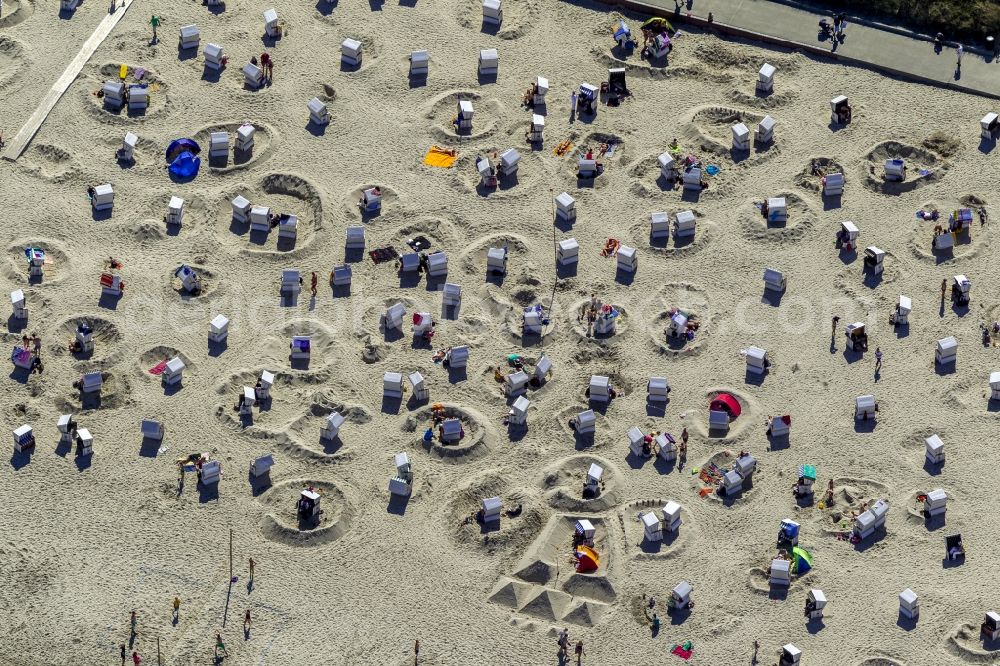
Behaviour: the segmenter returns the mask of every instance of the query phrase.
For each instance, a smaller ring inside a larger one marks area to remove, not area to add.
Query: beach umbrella
[[[176,158],[180,156],[185,151],[197,156],[200,152],[200,146],[193,139],[185,138],[172,141],[169,145],[166,151],[165,157],[167,164],[172,164]]]
[[[796,546],[792,549],[797,575],[802,576],[812,568],[812,557],[810,553],[801,547]]]
[[[178,178],[187,179],[196,176],[199,170],[201,161],[196,155],[188,151],[182,151],[175,159],[170,162],[169,169],[170,173]]]
[[[673,32],[672,26],[665,18],[659,17],[653,17],[644,22],[641,27],[645,30],[650,30],[660,32],[664,30],[671,32]]]
[[[710,402],[710,409],[716,411],[726,411],[733,420],[741,415],[741,404],[731,394],[725,393],[720,393]]]
[[[599,555],[592,549],[586,546],[582,545],[576,548],[575,555],[577,559],[576,572],[585,573],[597,570],[600,565]]]

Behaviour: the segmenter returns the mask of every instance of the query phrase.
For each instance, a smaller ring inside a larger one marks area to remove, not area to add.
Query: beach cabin
[[[409,76],[414,79],[427,77],[429,73],[429,54],[427,50],[417,50],[411,52],[409,58],[410,63],[409,70]]]
[[[81,428],[76,431],[77,456],[83,457],[88,456],[93,454],[93,437],[87,428]]]
[[[724,473],[720,485],[720,490],[722,494],[728,497],[738,494],[743,490],[744,478],[739,474],[737,470],[733,469]]]
[[[784,292],[786,288],[786,278],[781,272],[776,269],[770,268],[765,268],[763,278],[765,291],[771,291],[779,293]]]
[[[566,192],[563,192],[555,197],[555,204],[556,210],[555,215],[556,221],[560,221],[571,224],[576,220],[576,202],[574,198]]]
[[[648,542],[657,542],[662,540],[662,535],[660,521],[654,512],[650,511],[641,514],[640,519],[643,525],[644,540]]]
[[[606,311],[603,309],[597,313],[593,323],[593,334],[601,336],[609,336],[615,334],[616,326],[616,321],[620,312],[612,307],[611,309]]]
[[[447,352],[445,360],[447,360],[449,368],[457,369],[466,368],[469,356],[469,347],[466,345],[452,347],[449,352]]]
[[[293,243],[297,236],[297,227],[298,219],[296,215],[292,215],[282,215],[279,217],[278,230],[278,239],[290,239]]]
[[[638,265],[638,254],[637,249],[629,246],[621,245],[618,250],[617,255],[617,271],[633,274],[637,271]]]
[[[991,400],[1000,400],[1000,372],[991,372],[989,379],[989,381],[991,392]]]
[[[681,211],[675,214],[674,231],[675,238],[679,238],[694,237],[696,229],[696,217],[693,211],[692,210]]]
[[[491,247],[487,249],[487,266],[486,264],[487,273],[491,274],[502,275],[506,273],[507,267],[507,260],[508,250],[506,246],[503,247]]]
[[[669,215],[664,212],[653,212],[650,217],[650,236],[651,240],[664,239],[668,239],[670,235],[670,222]]]
[[[80,381],[80,391],[85,394],[90,393],[100,393],[103,385],[103,376],[101,372],[97,371],[83,374]]]
[[[397,478],[401,479],[408,485],[412,483],[412,469],[411,462],[407,453],[401,452],[394,455],[394,465],[396,469]]]
[[[776,71],[776,67],[770,64],[765,62],[759,70],[755,88],[758,93],[765,94],[769,94],[773,92],[774,76]]]
[[[655,36],[648,47],[649,54],[651,60],[658,60],[664,58],[670,53],[671,47],[671,41],[668,35],[662,33]]]
[[[445,444],[458,442],[464,434],[463,428],[461,422],[458,418],[450,418],[441,422],[438,427],[440,440]]]
[[[667,604],[668,610],[684,610],[690,607],[691,603],[690,597],[693,590],[693,585],[686,581],[681,581],[671,592],[670,596],[667,600]]]
[[[238,153],[245,155],[252,153],[255,141],[255,136],[256,128],[250,123],[243,123],[237,129],[233,147],[234,155]]]
[[[203,462],[198,472],[198,479],[202,486],[209,486],[219,483],[221,476],[221,462],[217,460],[208,460]]]
[[[397,476],[390,478],[388,488],[390,495],[401,497],[408,497],[411,492],[411,484],[404,478],[397,474]],[[399,455],[406,455],[405,454],[397,454]]]
[[[269,207],[259,205],[251,206],[249,217],[250,223],[250,231],[269,233],[271,228],[270,220],[271,216]]]
[[[224,131],[211,132],[209,136],[209,160],[221,160],[225,161],[228,157],[229,151],[229,133]]]
[[[341,59],[342,65],[352,68],[360,67],[362,61],[362,43],[356,39],[350,38],[345,38],[341,44]]]
[[[196,24],[190,24],[189,25],[181,26],[179,32],[179,50],[197,49],[200,43],[200,32]]]
[[[919,601],[917,595],[909,588],[907,588],[899,594],[899,611],[900,615],[913,620],[917,619],[919,615]]]
[[[782,648],[779,660],[778,666],[797,666],[800,664],[801,656],[801,650],[792,644],[786,644]]]
[[[570,238],[560,241],[558,245],[557,258],[558,263],[562,266],[573,264],[578,262],[579,254],[579,245],[575,238]]]
[[[181,226],[183,222],[185,203],[184,199],[172,195],[169,201],[167,213],[165,217],[165,221],[167,225],[174,225]]]
[[[870,394],[860,396],[856,397],[855,402],[856,402],[855,417],[856,420],[866,420],[875,418],[878,407],[874,395]]]
[[[411,386],[414,400],[419,401],[425,401],[429,399],[429,391],[424,378],[420,372],[413,372],[408,375],[408,380]]]
[[[386,329],[402,330],[403,326],[403,319],[405,315],[405,307],[401,301],[387,308],[383,316],[383,324]]]
[[[596,415],[592,409],[579,412],[572,420],[571,425],[576,433],[581,435],[586,434],[593,434],[596,429]]]
[[[609,377],[603,376],[592,375],[589,382],[589,389],[588,394],[591,402],[608,403],[611,399],[611,393],[612,389]]]
[[[644,433],[636,426],[632,426],[627,432],[627,436],[631,453],[637,457],[643,457],[646,455],[644,451],[645,439]]]
[[[57,428],[60,434],[59,442],[60,446],[72,446],[77,428],[77,423],[72,419],[72,415],[68,414],[64,414],[59,417],[57,421]],[[144,421],[143,422],[142,431],[144,436],[159,440],[162,439],[163,429],[156,421],[149,422],[157,427],[144,425],[148,422]]]
[[[175,277],[179,279],[182,287],[184,291],[190,294],[196,294],[200,292],[202,288],[201,278],[192,268],[186,265],[181,265],[175,272]]]
[[[624,67],[608,68],[608,82],[607,86],[609,95],[613,97],[621,95],[629,95],[626,82],[626,70]]]
[[[837,172],[835,173],[829,173],[821,177],[821,183],[823,196],[839,196],[843,194],[845,181],[843,173]]]
[[[241,195],[238,195],[231,200],[232,216],[233,220],[241,224],[247,224],[250,220],[251,212],[253,207],[248,199]],[[269,210],[265,208],[263,210]],[[228,134],[227,141],[228,143]]]
[[[532,100],[534,107],[543,106],[546,104],[546,96],[549,89],[549,83],[548,79],[540,76],[536,76],[533,92]]]
[[[16,453],[24,453],[35,448],[35,440],[32,427],[27,423],[13,430],[14,449]]]
[[[333,411],[325,417],[321,423],[320,434],[320,440],[330,442],[339,437],[339,432],[346,419],[338,411]]]
[[[749,151],[750,147],[750,131],[746,124],[741,122],[732,126],[731,130],[732,134],[732,149],[738,152]]]
[[[944,516],[947,509],[948,494],[942,489],[938,488],[927,493],[924,503],[923,509],[925,517],[929,519],[938,516]]]
[[[393,372],[385,372],[383,378],[383,395],[384,399],[401,399],[403,395],[403,378],[401,373]]]
[[[203,51],[206,69],[210,69],[217,72],[221,71],[224,67],[227,59],[221,46],[213,43],[208,43]]]
[[[812,465],[800,465],[798,479],[794,489],[795,496],[799,498],[811,498],[814,493],[814,486],[816,479],[816,468]]]
[[[876,246],[868,246],[864,252],[864,270],[874,276],[882,273],[884,269],[885,252]]]
[[[957,306],[967,306],[971,299],[971,281],[964,275],[954,275],[951,293],[951,297]]]
[[[502,503],[499,497],[496,496],[482,500],[481,510],[482,522],[487,523],[500,521],[502,507]]]
[[[593,462],[588,469],[584,485],[584,491],[592,494],[596,494],[598,490],[603,476],[604,470],[601,466]]]
[[[682,177],[682,181],[683,189],[699,193],[702,188],[702,170],[698,167],[692,167],[687,169],[686,169]]]
[[[845,336],[847,340],[846,344],[849,351],[857,352],[861,353],[867,351],[868,347],[868,339],[865,324],[861,322],[855,322],[845,326]]]
[[[770,364],[767,358],[767,350],[752,346],[746,349],[746,359],[747,373],[754,375],[763,375],[768,369]]]
[[[483,23],[489,25],[500,26],[502,19],[502,5],[501,0],[483,0],[482,5],[483,19]]]
[[[178,355],[168,361],[161,375],[161,379],[164,384],[171,386],[181,383],[184,368],[186,367],[183,361]]]
[[[102,88],[104,108],[116,112],[120,111],[125,102],[125,85],[120,81],[106,81]]]
[[[311,340],[310,336],[293,336],[290,345],[290,358],[293,360],[309,360],[311,353]]]
[[[677,456],[677,446],[673,437],[668,433],[661,433],[654,438],[654,443],[658,457],[665,462],[670,462],[676,460]]]
[[[271,399],[270,392],[275,380],[275,376],[272,372],[264,370],[261,373],[258,383],[259,385],[256,389],[256,395],[257,399],[263,401]]]
[[[550,358],[543,354],[536,362],[532,377],[540,385],[545,382],[552,371],[552,364]]]
[[[299,500],[297,506],[297,515],[300,520],[308,522],[317,522],[322,514],[321,505],[321,496],[310,488],[301,491]]]
[[[134,153],[138,140],[138,136],[132,132],[127,132],[124,137],[122,145],[117,154],[117,159],[124,163],[130,163],[134,162]]]
[[[678,176],[679,171],[677,162],[673,156],[668,152],[664,152],[658,156],[657,160],[660,168],[661,175],[665,181],[670,182],[674,181]]]
[[[652,402],[667,402],[670,389],[667,379],[664,377],[650,377],[647,383],[647,401]]]
[[[576,113],[581,114],[596,116],[598,107],[599,93],[599,88],[591,84],[584,82],[579,87]]]
[[[682,523],[681,514],[681,505],[674,501],[669,501],[661,508],[662,520],[662,531],[670,533],[678,531]]]
[[[830,100],[831,112],[831,125],[839,125],[851,123],[852,109],[847,96],[841,95]]]
[[[983,623],[981,625],[981,634],[988,640],[992,641],[1000,637],[1000,614],[991,611],[986,613]]]
[[[988,141],[995,140],[1000,129],[1000,120],[997,113],[991,112],[985,115],[981,120],[981,138]]]
[[[769,583],[773,586],[789,586],[791,583],[791,561],[786,559],[778,558],[772,560],[769,569]]]
[[[516,371],[516,372],[506,375],[504,379],[504,390],[507,398],[513,398],[522,395],[526,393],[529,380],[528,374],[521,370]]]
[[[498,74],[499,59],[497,49],[485,49],[480,51],[478,63],[478,75],[481,77],[496,77]]]
[[[779,416],[770,417],[768,424],[768,434],[772,437],[777,437],[786,436],[790,434],[791,415],[781,415]]]
[[[276,9],[272,8],[263,12],[264,27],[265,35],[270,38],[277,38],[281,36],[281,29],[278,23],[278,17]]]
[[[853,529],[853,534],[860,539],[865,539],[872,535],[880,528],[884,527],[889,505],[886,500],[879,500],[866,511],[858,515],[855,519]]]
[[[595,159],[587,159],[581,157],[578,161],[578,166],[577,175],[579,179],[586,180],[591,180],[597,177],[601,173],[601,169]]]
[[[25,248],[25,253],[28,263],[28,273],[30,278],[42,279],[44,273],[45,253],[41,248],[33,247]]]
[[[414,337],[420,336],[433,330],[434,324],[432,316],[430,313],[422,312],[414,313],[411,319],[411,331]]]
[[[239,414],[242,416],[252,416],[252,408],[256,402],[256,393],[254,388],[246,386],[243,386],[242,399],[238,406],[239,406]]]
[[[726,431],[729,429],[730,419],[730,415],[727,411],[715,408],[709,410],[709,424],[708,422],[709,431]]]
[[[513,425],[526,425],[527,411],[530,405],[530,401],[522,395],[517,398],[512,405],[509,411],[509,423]]]
[[[955,240],[953,234],[945,231],[946,232],[936,233],[933,237],[932,246],[935,251],[945,252],[952,251],[955,244]]]
[[[900,182],[904,181],[906,177],[906,167],[904,159],[887,159],[884,163],[884,180]]]
[[[757,143],[763,145],[772,143],[774,138],[774,129],[777,121],[769,115],[766,115],[758,124],[755,131],[755,138]]]
[[[115,197],[113,187],[108,183],[95,186],[91,203],[94,210],[99,211],[112,210]]]
[[[936,341],[935,360],[938,365],[947,365],[956,363],[957,359],[958,340],[953,336],[949,336]]]
[[[792,548],[798,544],[800,528],[800,523],[790,519],[783,519],[780,524],[777,539],[777,547],[786,550]]]
[[[472,130],[473,123],[474,109],[472,101],[464,99],[458,99],[458,113],[455,121],[456,127],[459,132],[468,132]]]
[[[596,534],[596,530],[592,522],[586,519],[581,519],[575,522],[574,530],[585,543],[592,544]]]
[[[443,285],[442,292],[442,308],[456,308],[460,307],[462,295],[460,286],[452,283],[447,283]]]
[[[259,456],[252,460],[250,464],[249,472],[252,477],[257,478],[269,474],[270,470],[274,464],[274,459],[272,454],[264,454],[266,455]]]
[[[230,319],[221,314],[219,314],[210,321],[208,337],[210,342],[218,344],[223,343],[228,337]]]
[[[757,462],[755,458],[749,454],[741,455],[734,461],[733,468],[744,480],[749,480],[755,471]]]
[[[296,295],[301,291],[302,279],[298,270],[292,269],[284,269],[281,274],[281,279],[280,292],[282,296],[288,297],[292,297]]]
[[[444,252],[440,251],[427,255],[426,264],[426,270],[429,278],[442,279],[446,277],[448,272],[448,260],[447,256]]]
[[[818,620],[823,618],[824,609],[827,602],[825,595],[822,590],[816,589],[811,589],[808,594],[805,606],[805,615],[808,620]]]
[[[521,159],[520,153],[515,148],[508,148],[501,153],[499,157],[500,166],[500,172],[503,177],[507,177],[516,176],[518,165]]]
[[[783,224],[787,222],[788,217],[786,197],[777,197],[767,199],[767,219],[768,223]]]
[[[310,122],[316,125],[321,126],[328,124],[331,119],[326,103],[322,101],[316,96],[307,102],[307,109],[309,113]]]
[[[944,443],[938,434],[934,434],[929,437],[925,438],[925,456],[928,463],[932,465],[939,465],[945,463],[945,454]]]
[[[527,336],[538,336],[542,335],[544,326],[541,312],[534,307],[523,308],[522,331],[522,335]]]
[[[107,295],[116,298],[122,295],[125,285],[124,281],[122,281],[120,275],[109,273],[103,273],[100,278],[100,282],[102,290],[102,295]]]
[[[28,316],[28,309],[26,303],[26,298],[22,289],[18,289],[11,292],[10,296],[12,307],[12,314],[15,319],[22,320],[27,320]]]
[[[145,84],[133,84],[129,86],[128,101],[128,109],[130,113],[136,113],[145,111],[148,107],[149,99],[149,87]]]
[[[140,427],[141,433],[144,439],[162,441],[164,434],[164,429],[162,423],[156,420],[148,419],[141,420]]]
[[[545,117],[538,114],[532,114],[532,118],[528,133],[528,141],[532,143],[542,143],[545,124]],[[594,177],[597,175],[596,166],[592,171],[592,176],[583,176],[584,170],[581,164],[580,171],[580,178]]]
[[[912,310],[912,303],[910,298],[903,295],[899,295],[895,311],[890,317],[890,323],[894,325],[909,325],[908,317]]]
[[[346,231],[345,249],[347,252],[356,251],[364,251],[366,244],[365,228],[362,226],[347,226]]]

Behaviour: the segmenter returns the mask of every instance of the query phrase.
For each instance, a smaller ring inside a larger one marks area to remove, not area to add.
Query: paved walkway
[[[31,116],[9,143],[3,155],[6,160],[15,161],[19,158],[50,112],[96,50],[124,15],[134,0],[126,0],[127,4],[120,5],[114,13],[110,13],[102,19],[92,34],[86,41],[79,52],[56,81]]]
[[[876,67],[966,91],[1000,98],[1000,63],[986,62],[980,55],[965,53],[960,75],[956,73],[956,53],[954,48],[946,47],[940,54],[936,54],[932,43],[893,32],[849,22],[844,43],[837,46],[835,54],[847,61],[853,59]],[[711,11],[716,24],[723,24],[827,51],[831,50],[831,41],[818,41],[818,21],[825,16],[832,21],[832,15],[798,8],[769,0],[692,0],[691,7],[683,6],[680,11],[682,17],[688,14],[697,19],[704,19]],[[621,3],[636,9],[645,4],[647,13],[660,15],[671,19],[675,14],[675,0],[626,0]]]

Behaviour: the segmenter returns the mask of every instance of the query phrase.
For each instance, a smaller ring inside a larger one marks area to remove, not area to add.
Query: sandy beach
[[[283,36],[263,41],[265,4],[231,0],[223,8],[134,1],[18,159],[0,162],[4,289],[25,292],[28,322],[11,318],[2,337],[10,350],[34,332],[42,338],[40,375],[9,366],[0,381],[0,411],[8,431],[31,424],[37,447],[0,465],[0,662],[7,665],[118,664],[133,608],[139,617],[133,648],[149,664],[183,665],[209,663],[220,631],[232,664],[412,664],[419,639],[419,665],[558,664],[557,631],[585,644],[584,664],[681,664],[673,646],[693,642],[692,665],[750,664],[755,639],[768,666],[788,642],[802,650],[802,666],[946,665],[1000,661],[1000,643],[981,640],[978,626],[997,599],[991,546],[1000,535],[1000,516],[991,511],[999,402],[990,400],[989,373],[1000,369],[997,345],[983,344],[980,326],[1000,319],[1000,279],[993,256],[997,153],[980,144],[979,119],[998,103],[681,27],[668,61],[657,66],[615,47],[612,28],[623,17],[638,38],[643,18],[585,2],[506,0],[501,28],[483,30],[481,3],[471,0],[277,5]],[[0,131],[9,142],[109,8],[89,0],[61,19],[54,1],[4,0],[0,29]],[[529,374],[543,354],[553,365],[548,381],[528,389],[527,431],[512,434],[502,422],[510,406],[493,371],[522,355]],[[797,521],[813,568],[778,592],[767,583],[779,522]],[[396,262],[375,263],[366,252],[389,247],[402,254],[417,235],[448,256],[447,280],[399,275]],[[698,197],[662,183],[657,157],[676,139],[680,152],[719,168]],[[570,96],[583,82],[606,83],[609,67],[625,67],[630,98],[571,120]],[[124,65],[150,85],[146,113],[110,112],[95,94]],[[691,434],[683,466],[634,457],[626,433],[631,429]],[[235,196],[299,218],[294,243],[232,220]],[[735,498],[705,492],[700,470],[730,467],[742,450],[759,462],[751,483]],[[582,438],[568,423],[587,406],[592,375],[609,377],[619,394],[597,413],[595,436]],[[933,228],[962,206],[988,211],[948,253],[932,251]],[[645,541],[637,515],[673,500],[681,504],[681,530],[657,545]],[[883,534],[856,544],[837,536],[851,530],[851,514],[882,498],[891,505]],[[255,125],[253,155],[209,163],[209,135]],[[163,154],[179,138],[193,138],[204,151],[197,178],[172,180]],[[549,78],[543,145],[524,141],[533,114],[518,103],[537,75]],[[697,221],[693,239],[650,242],[650,215],[691,210]],[[475,159],[514,147],[522,156],[516,176],[484,190]],[[734,156],[730,127],[743,121],[752,131],[767,114],[777,120],[774,144]],[[385,372],[423,373],[431,399],[383,401]],[[223,464],[218,488],[201,488],[190,471],[179,488],[177,459],[201,452]],[[462,421],[465,437],[455,446],[423,441],[436,402]],[[598,571],[575,573],[572,534],[578,519],[594,523]],[[246,422],[233,406],[264,370],[275,374],[270,400]],[[578,314],[593,296],[620,312],[613,335],[594,335]],[[59,444],[58,418],[66,413],[94,436],[92,457]],[[724,434],[708,430],[710,399],[730,393],[743,409]],[[249,91],[240,68],[266,49],[275,62],[272,83]],[[601,251],[609,237],[637,250],[638,270],[624,277]],[[685,343],[665,337],[672,307],[696,314],[701,328]],[[307,485],[321,491],[323,515],[304,529],[295,516],[296,500]],[[594,181],[577,179],[577,150],[613,146]],[[493,495],[515,512],[494,529],[466,519]],[[412,495],[404,503],[389,497],[399,451],[413,463]],[[945,520],[926,522],[917,497],[940,487],[950,496]],[[681,580],[693,584],[694,609],[669,617],[663,603]],[[941,297],[941,283],[961,273],[973,282],[968,308]],[[816,502],[798,502],[791,492],[801,465],[816,466]],[[846,176],[841,201],[823,197],[813,163]],[[126,287],[119,300],[101,299],[101,276],[111,256]],[[523,308],[542,303],[549,320],[540,336],[521,336]],[[663,413],[646,405],[648,378],[666,377],[672,390]],[[149,369],[177,356],[185,363],[181,385],[166,387]],[[770,197],[786,197],[788,222],[769,225],[754,205]],[[115,189],[111,214],[94,214],[86,189],[107,182]],[[435,363],[434,351],[464,345],[471,349],[465,372]],[[771,365],[765,378],[750,376],[740,349],[766,348]],[[768,416],[792,416],[788,445],[773,445],[765,433]],[[409,53],[422,48],[431,54],[426,84],[410,85]],[[294,304],[279,298],[281,272],[300,270],[305,284]],[[807,623],[802,607],[814,587],[830,599],[822,622]],[[870,339],[867,353],[847,351],[843,327],[864,322]],[[580,244],[577,267],[556,269],[556,243],[572,237]],[[844,220],[857,224],[859,253],[838,252],[834,238]],[[205,76],[203,49],[220,44],[230,61],[219,76]],[[831,127],[829,101],[843,93],[854,107],[851,124]],[[432,313],[436,324],[433,340],[410,339],[411,314]],[[873,393],[880,405],[876,423],[855,421],[855,397]],[[576,199],[576,222],[553,222],[554,198],[564,191]],[[473,129],[460,137],[452,124],[459,98],[473,101]],[[221,313],[231,320],[224,350],[207,344],[209,322]],[[935,343],[950,335],[959,341],[955,367],[935,364]],[[884,249],[884,273],[875,280],[863,275],[864,247]],[[948,458],[940,469],[925,466],[925,437],[943,439]],[[959,567],[945,558],[944,536],[961,532],[968,556]],[[361,67],[342,68],[340,43],[349,37],[364,45]],[[920,595],[919,621],[901,619],[898,596],[907,587]],[[365,188],[381,188],[381,214],[362,216],[356,202]],[[198,53],[178,52],[178,29],[192,23],[201,30]],[[606,470],[598,498],[581,495],[587,469],[595,462]],[[380,318],[397,301],[406,307],[402,333],[386,333]],[[507,274],[487,276],[487,249],[508,246]],[[479,50],[499,52],[496,81],[477,78]],[[93,354],[67,350],[81,321],[93,328]],[[72,386],[90,371],[104,376],[99,403]],[[248,478],[250,461],[271,453],[270,486]],[[422,163],[432,145],[457,151],[450,169]],[[364,226],[365,253],[345,256],[345,229]],[[901,293],[913,299],[908,329],[888,321]],[[320,425],[334,410],[346,418],[335,441],[320,441]],[[201,275],[202,291],[189,295],[174,275],[185,264]],[[26,247],[45,250],[44,278],[30,281]],[[442,283],[461,285],[461,307],[443,315]],[[310,125],[307,102],[316,96],[328,106],[330,124]],[[772,95],[754,94],[763,63],[777,67]],[[906,181],[884,182],[883,162],[905,157]],[[766,267],[785,274],[785,294],[763,294]],[[289,361],[292,336],[310,336],[309,362]],[[163,222],[171,195],[186,200],[180,228]],[[134,164],[115,159],[127,131],[138,135]],[[642,609],[650,594],[664,623],[653,637]],[[350,290],[330,286],[330,272],[348,258]],[[143,418],[163,423],[162,442],[143,440]],[[153,13],[162,19],[156,44],[148,22]],[[832,479],[835,502],[817,506]],[[915,215],[934,208],[943,216],[935,223]]]

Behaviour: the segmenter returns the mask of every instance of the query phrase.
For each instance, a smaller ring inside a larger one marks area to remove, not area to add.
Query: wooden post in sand
[[[229,548],[229,561],[230,579],[230,583],[232,582],[233,574],[233,531],[231,527],[230,531]]]

